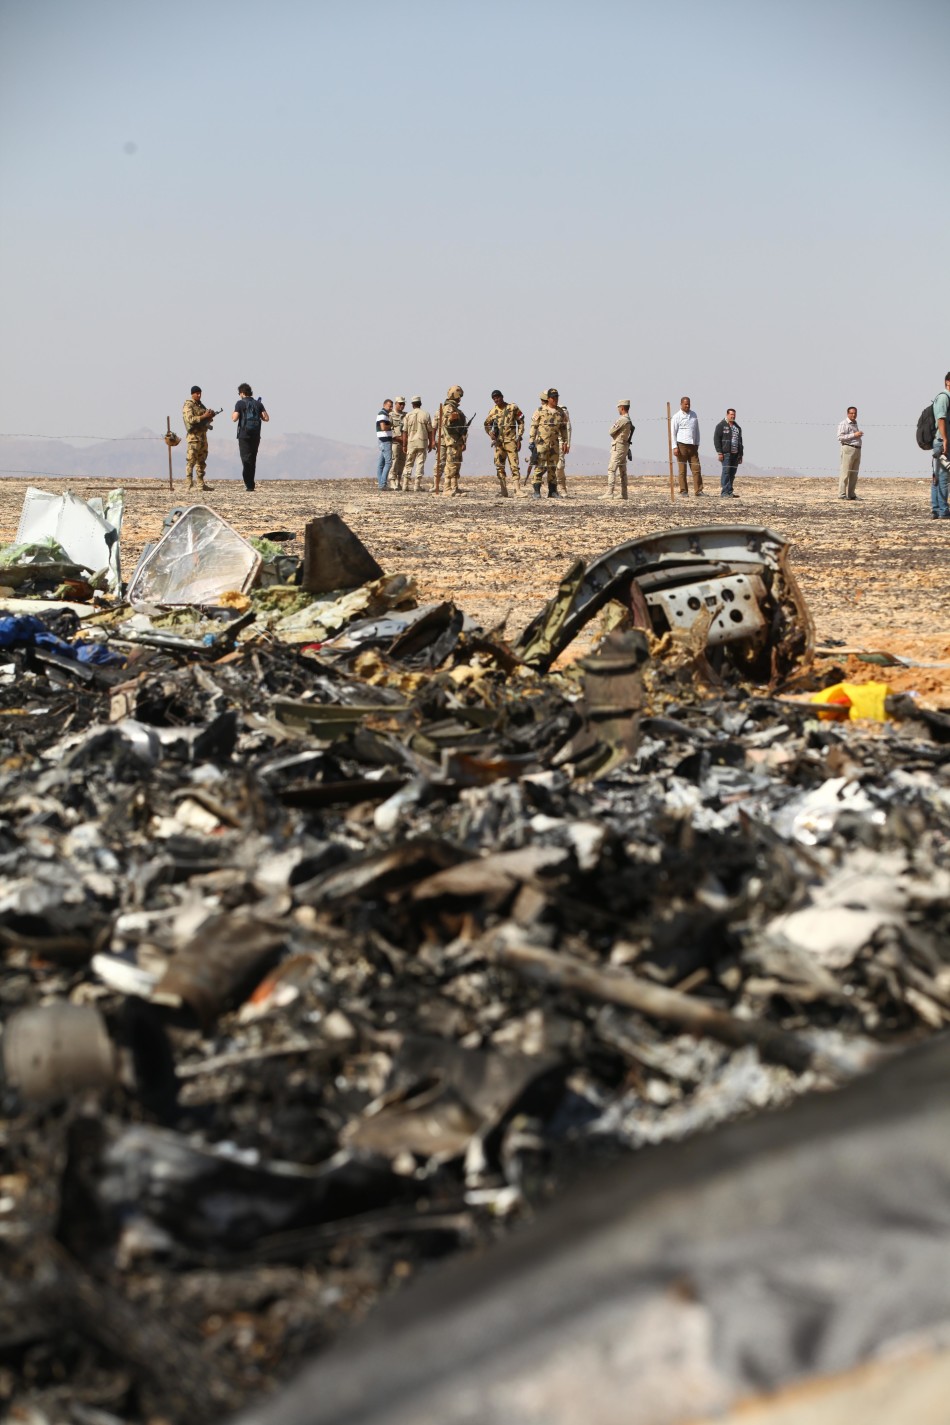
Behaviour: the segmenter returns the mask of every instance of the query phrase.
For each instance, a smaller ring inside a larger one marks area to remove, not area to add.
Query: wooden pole
[[[441,472],[441,434],[443,410],[443,403],[440,403],[438,414],[437,439],[437,457],[434,488],[436,494],[440,494]]]
[[[169,490],[173,491],[172,454],[172,445],[169,439],[166,441],[168,452],[168,478]],[[171,435],[170,417],[166,416],[167,430],[167,435]]]
[[[671,429],[671,407],[669,402],[666,403],[666,415],[668,439],[670,494],[671,502],[675,502],[673,464],[672,438]]]

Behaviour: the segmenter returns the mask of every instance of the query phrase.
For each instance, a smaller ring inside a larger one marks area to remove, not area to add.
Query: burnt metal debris
[[[655,634],[696,631],[717,661],[726,655],[749,676],[763,682],[787,675],[813,648],[813,630],[805,602],[789,567],[789,542],[763,527],[720,525],[680,530],[633,540],[612,549],[588,564],[578,559],[563,580],[557,595],[525,630],[517,646],[528,663],[546,669],[596,612],[610,600],[626,603],[634,625]]]
[[[905,700],[884,724],[829,721],[803,697],[843,676],[831,660],[810,664],[811,623],[779,536],[747,527],[682,532],[625,545],[572,572],[518,642],[479,628],[450,601],[420,607],[411,577],[372,569],[341,521],[307,536],[313,590],[252,575],[294,557],[284,530],[256,549],[192,511],[182,512],[136,577],[147,601],[105,600],[83,620],[62,603],[0,620],[0,1074],[0,1403],[41,1424],[213,1420],[262,1398],[436,1258],[487,1247],[572,1180],[607,1161],[841,1084],[950,1020],[950,783],[945,728]],[[194,557],[203,539],[235,582],[204,605],[209,570]],[[584,658],[552,670],[556,656],[598,614],[601,625]],[[321,538],[340,566],[333,589],[318,587]]]

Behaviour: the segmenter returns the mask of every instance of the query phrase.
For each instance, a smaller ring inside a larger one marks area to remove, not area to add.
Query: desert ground
[[[792,542],[792,566],[813,614],[817,644],[884,650],[927,663],[950,663],[950,621],[945,614],[950,590],[950,523],[931,520],[928,480],[870,479],[859,483],[857,502],[838,501],[835,479],[739,479],[740,499],[721,501],[715,471],[708,471],[706,496],[671,502],[667,479],[655,475],[632,480],[629,502],[599,500],[604,479],[570,477],[568,500],[499,499],[493,475],[463,477],[464,494],[458,498],[391,491],[379,494],[372,479],[310,482],[266,481],[266,457],[262,455],[263,476],[252,494],[238,481],[213,482],[205,500],[245,536],[283,528],[301,533],[308,518],[336,510],[358,534],[387,571],[415,575],[421,601],[450,598],[487,628],[507,619],[508,633],[517,634],[551,595],[566,567],[576,556],[591,558],[626,540],[672,528],[723,522],[764,525]],[[158,538],[168,509],[189,502],[180,479],[171,493],[166,482],[136,480],[128,482],[122,544],[124,572],[129,576],[144,542]],[[846,667],[855,680],[884,676],[895,689],[916,691],[934,706],[950,706],[950,666],[887,671],[851,660]],[[0,542],[13,541],[27,480],[0,480]],[[108,493],[104,482],[78,479],[36,483],[45,489],[70,489],[85,498]],[[287,547],[302,552],[302,540]]]

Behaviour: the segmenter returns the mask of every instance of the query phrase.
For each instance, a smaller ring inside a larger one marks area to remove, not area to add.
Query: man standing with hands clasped
[[[741,428],[736,421],[736,413],[734,408],[728,408],[725,419],[719,422],[714,431],[714,448],[722,465],[721,476],[721,498],[739,498],[733,487],[734,478],[743,459],[743,442]]]
[[[608,470],[606,491],[599,499],[611,499],[614,493],[619,475],[620,484],[620,499],[628,500],[628,464],[630,444],[634,429],[629,413],[630,401],[625,399],[617,404],[618,417],[611,427],[609,433],[611,441],[611,454]]]
[[[698,453],[700,438],[698,418],[691,408],[690,398],[683,396],[680,403],[680,410],[673,414],[671,421],[671,436],[678,464],[678,485],[680,498],[687,498],[689,494],[686,471],[688,462],[693,478],[693,495],[698,498],[704,494],[701,467]]]
[[[242,465],[242,473],[245,489],[252,493],[256,487],[256,463],[261,437],[261,423],[270,420],[261,398],[254,398],[251,386],[247,382],[238,386],[238,399],[232,413],[232,421],[238,423],[237,436]]]
[[[857,426],[857,408],[851,405],[847,410],[846,418],[838,426],[838,438],[841,448],[838,493],[838,499],[857,500],[855,490],[860,462],[863,433]]]

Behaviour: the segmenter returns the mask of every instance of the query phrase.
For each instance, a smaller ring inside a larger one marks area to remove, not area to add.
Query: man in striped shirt
[[[376,431],[378,444],[377,483],[380,492],[388,488],[388,478],[392,460],[393,427],[391,417],[393,406],[393,399],[387,398],[383,402],[376,419]]]
[[[847,409],[846,419],[838,425],[838,438],[841,448],[838,493],[838,499],[857,500],[855,490],[860,462],[863,433],[857,426],[857,408],[852,406]]]

